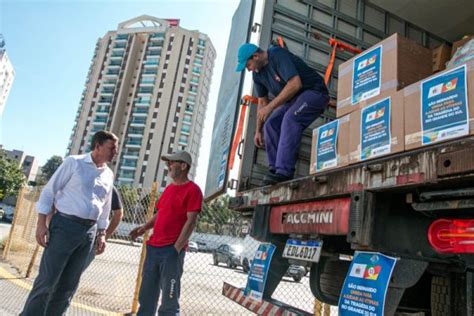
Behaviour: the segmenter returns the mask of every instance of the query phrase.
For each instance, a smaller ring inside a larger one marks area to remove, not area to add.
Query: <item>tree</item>
[[[61,156],[55,155],[51,157],[41,169],[42,173],[41,177],[38,180],[38,184],[46,184],[60,165],[62,164],[63,160]]]
[[[11,160],[6,157],[0,153],[0,200],[2,200],[8,196],[16,196],[19,190],[25,182],[26,178],[23,173],[17,161]]]
[[[227,195],[223,195],[204,205],[198,222],[197,229],[198,232],[205,232],[226,235],[238,236],[240,234],[242,222],[241,216],[236,212],[229,208],[229,201],[230,197]]]

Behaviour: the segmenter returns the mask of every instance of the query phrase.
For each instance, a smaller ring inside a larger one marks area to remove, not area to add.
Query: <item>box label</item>
[[[391,101],[390,97],[383,100],[361,110],[361,143],[360,160],[364,160],[387,154],[391,152],[391,119],[390,121],[391,113]]]
[[[384,306],[386,294],[391,276],[396,263],[396,258],[386,256],[380,253],[366,252],[356,252],[353,260],[351,264],[342,288],[338,306],[339,315],[360,315],[379,316],[384,315]]]
[[[339,126],[339,120],[335,120],[318,128],[317,136],[316,149],[315,153],[316,155],[315,163],[316,171],[320,171],[325,169],[332,168],[337,166],[337,141]]]
[[[421,83],[421,111],[422,145],[427,145],[441,141],[466,135],[469,133],[469,122],[468,103],[466,81],[466,66],[464,65],[429,79]]]
[[[352,105],[380,94],[381,86],[381,70],[382,46],[378,46],[354,59],[353,64],[352,93]]]
[[[244,295],[247,296],[256,301],[262,301],[265,286],[272,257],[276,247],[271,244],[260,244],[260,245],[254,256],[250,269],[245,290],[244,291]]]

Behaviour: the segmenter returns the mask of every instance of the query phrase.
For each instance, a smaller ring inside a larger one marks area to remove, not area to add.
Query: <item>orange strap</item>
[[[336,52],[338,45],[336,42],[333,47],[333,48],[328,66],[325,74],[324,81],[326,85],[327,86],[329,82],[334,64],[335,60]]]
[[[244,120],[245,122],[246,112],[249,104],[253,103],[254,104],[258,104],[258,99],[247,95],[242,98],[241,110],[239,114],[238,124],[233,140],[229,158],[228,166],[228,170],[232,170],[234,165],[235,159],[235,155],[242,135]]]

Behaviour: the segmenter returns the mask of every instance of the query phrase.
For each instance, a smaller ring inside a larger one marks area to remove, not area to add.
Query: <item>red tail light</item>
[[[474,220],[448,219],[441,219],[433,222],[430,226],[428,232],[428,238],[431,245],[438,253],[474,253]]]

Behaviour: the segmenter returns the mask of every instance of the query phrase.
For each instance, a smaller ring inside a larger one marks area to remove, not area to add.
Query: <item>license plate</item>
[[[318,241],[314,240],[304,241],[293,239],[289,239],[286,243],[283,254],[283,257],[288,258],[301,260],[314,262],[318,262],[320,257],[322,246],[322,241]]]

